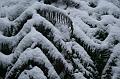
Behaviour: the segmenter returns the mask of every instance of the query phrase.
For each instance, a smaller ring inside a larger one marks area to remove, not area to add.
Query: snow
[[[75,79],[86,79],[83,75],[83,74],[79,72],[80,73],[75,73],[74,75]]]
[[[5,69],[10,65],[11,65],[12,60],[13,58],[13,54],[8,55],[4,55],[4,54],[0,52],[0,61],[1,59],[0,64],[0,68],[3,67],[1,68]]]
[[[98,4],[98,6],[92,9],[88,9],[90,10],[88,11],[85,7],[79,9],[71,8],[67,8],[67,12],[71,14],[68,15],[72,18],[74,29],[74,36],[75,34],[77,38],[79,34],[79,38],[84,40],[87,44],[91,46],[91,44],[94,48],[94,46],[99,49],[101,49],[106,48],[106,49],[111,47],[114,44],[112,44],[113,42],[111,41],[115,41],[115,39],[118,39],[119,31],[115,29],[117,29],[117,26],[119,30],[118,24],[119,25],[120,20],[115,18],[114,14],[118,13],[117,14],[119,17],[119,14],[118,14],[120,10],[119,9],[119,8],[111,3],[108,2],[104,0],[99,1],[101,0],[99,0],[97,6]],[[105,39],[105,40],[102,41],[98,39],[95,39],[97,38],[93,36],[99,31],[101,30],[105,31],[109,34],[108,35]],[[101,20],[99,21],[94,19],[97,17],[95,13],[99,14],[100,16],[101,14]],[[109,15],[105,15],[102,13],[106,13],[102,11],[107,11]],[[111,27],[106,26],[108,27],[104,27],[105,24],[109,24],[110,26]],[[90,15],[89,17],[89,12],[93,12],[92,13],[92,18]],[[82,34],[81,30],[82,28],[83,33],[87,34],[86,35]],[[118,33],[112,34],[114,33],[113,30],[116,30],[116,32]],[[113,37],[115,34],[118,34],[116,37],[114,38]],[[81,5],[81,7],[86,5],[88,4],[83,4],[85,5]],[[80,2],[84,2],[86,1],[82,1]],[[91,25],[93,27],[90,27]],[[91,41],[89,42],[86,41]],[[87,10],[87,12],[85,11]],[[89,24],[90,26],[88,26]],[[105,5],[106,4],[108,5]],[[112,20],[109,20],[110,19]],[[115,27],[112,27],[113,26]],[[109,31],[110,30],[112,31]]]
[[[44,67],[48,69],[48,75],[47,75],[50,79],[54,78],[55,79],[60,79],[56,72],[55,72],[53,67],[47,58],[39,48],[34,48],[36,49],[31,50],[31,48],[26,49],[23,53],[24,54],[21,54],[18,60],[7,75],[5,79],[9,78],[9,76],[13,76],[13,72],[15,72],[16,68],[19,74],[21,68],[27,63],[29,64],[30,63],[28,62],[33,60],[33,62],[38,64],[39,67],[39,65],[46,66]]]
[[[109,60],[108,61],[103,71],[103,75],[102,78],[104,78],[104,76],[108,75],[106,73],[107,71],[109,71],[109,73],[111,73],[112,76],[111,77],[112,79],[116,79],[120,77],[119,73],[120,73],[119,68],[120,67],[120,43],[119,43],[112,49],[112,54],[110,56]],[[110,71],[109,69],[111,69]],[[107,78],[105,77],[105,78]]]
[[[22,1],[16,0],[0,0],[0,11],[1,9],[0,13],[0,17],[6,17],[10,19],[10,20],[14,20],[15,19],[27,8],[37,1],[39,0],[20,0]],[[12,11],[12,12],[11,13],[11,11]]]
[[[112,66],[112,72],[113,70],[112,74],[113,73],[112,79],[115,79],[120,78],[120,74],[119,76],[120,72],[120,44],[119,44],[115,46],[113,50],[113,54],[112,54],[110,59],[113,60],[115,60],[111,58],[114,57],[116,57],[116,63],[115,61],[116,66]]]
[[[1,29],[0,30],[1,32],[5,30],[5,28],[10,27],[11,23],[10,22],[7,18],[0,18],[0,27]]]
[[[42,70],[36,66],[34,67],[32,68],[34,69],[28,70],[24,70],[21,74],[18,79],[30,79],[31,77],[35,79],[47,79],[45,75],[44,77],[44,74]]]
[[[88,78],[93,79],[99,70],[97,66],[106,63],[105,68],[102,70],[102,74],[102,79],[110,74],[108,72],[110,69],[111,78],[114,79],[120,78],[120,64],[119,60],[120,60],[119,54],[120,48],[120,0],[57,0],[50,4],[44,4],[45,0],[0,0],[0,69],[7,69],[7,72],[3,71],[6,75],[5,79],[7,79],[18,76],[18,79],[28,79],[32,78],[37,79],[59,79],[64,78],[64,76],[69,75],[77,79],[86,79]],[[109,54],[110,56],[104,60],[102,59],[103,53]],[[101,63],[96,59],[99,59],[105,63]],[[57,65],[62,65],[63,68],[58,67]],[[33,63],[38,63],[33,67]],[[100,57],[94,57],[94,54]],[[29,69],[27,66],[31,66]],[[45,69],[41,68],[45,66]],[[115,65],[110,64],[114,63]],[[26,66],[24,69],[23,66]]]
[[[48,50],[48,55],[49,55],[56,60],[61,62],[62,60],[63,65],[64,63],[65,69],[69,69],[67,70],[71,72],[72,70],[72,66],[68,64],[61,54],[60,53],[54,46],[51,42],[46,39],[42,34],[38,32],[37,32],[34,28],[31,32],[24,37],[17,47],[15,51],[15,58],[19,56],[20,54],[21,53],[25,50],[23,49],[27,49],[26,48],[31,46],[33,43],[37,43],[38,45],[43,46],[41,48],[45,50]],[[35,37],[38,36],[40,37]],[[27,44],[25,43],[28,42]],[[31,39],[28,39],[29,38]]]

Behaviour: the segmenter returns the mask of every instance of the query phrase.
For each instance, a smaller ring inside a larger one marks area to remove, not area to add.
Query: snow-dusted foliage
[[[104,79],[112,78],[113,79],[119,79],[120,77],[120,43],[114,47],[112,51],[113,52],[110,57],[103,71],[102,76],[101,78]]]
[[[120,79],[120,59],[119,55],[120,51],[120,0],[63,0],[0,0],[0,79]]]

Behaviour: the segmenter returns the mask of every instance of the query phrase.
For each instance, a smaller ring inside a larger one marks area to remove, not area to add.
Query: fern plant
[[[119,14],[120,10],[119,10],[118,6],[113,5],[110,1],[102,0],[103,1],[97,0],[35,0],[38,1],[33,3],[35,4],[25,7],[28,9],[22,9],[23,12],[17,15],[7,15],[1,16],[0,21],[0,78],[3,79],[115,79],[120,78],[119,73],[119,59],[119,45],[120,39],[119,37],[120,33],[118,23],[119,25],[119,19],[120,15]],[[104,5],[101,7],[102,3],[108,4],[109,6]],[[111,21],[106,21],[111,18]]]

